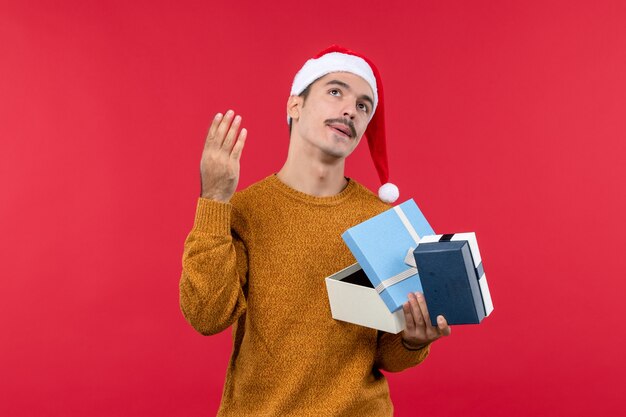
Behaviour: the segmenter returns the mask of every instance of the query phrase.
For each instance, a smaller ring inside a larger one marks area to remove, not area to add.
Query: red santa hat
[[[378,69],[369,59],[360,54],[337,45],[331,45],[313,58],[308,60],[294,78],[290,95],[299,95],[311,84],[319,78],[333,72],[348,72],[361,77],[370,85],[374,95],[373,99],[374,104],[370,121],[365,132],[372,158],[382,185],[378,191],[379,198],[383,201],[389,203],[395,202],[399,195],[399,189],[393,184],[388,182],[389,172],[386,145],[383,91],[382,82]]]

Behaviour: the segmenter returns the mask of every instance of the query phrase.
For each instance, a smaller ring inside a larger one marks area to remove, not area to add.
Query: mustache
[[[333,124],[342,124],[349,128],[351,133],[351,137],[356,137],[356,131],[354,125],[354,123],[350,120],[348,119],[339,118],[335,119],[329,119],[325,120],[326,125]]]

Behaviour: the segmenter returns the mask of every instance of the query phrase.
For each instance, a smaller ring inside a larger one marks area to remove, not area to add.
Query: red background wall
[[[391,172],[405,199],[414,197],[437,232],[477,231],[496,310],[481,326],[454,327],[452,337],[436,343],[428,360],[419,367],[389,377],[398,416],[445,416],[616,415],[623,407],[625,361],[622,352],[626,257],[624,240],[626,125],[626,3],[622,1],[433,1],[279,2],[53,1],[2,2],[0,16],[0,416],[213,416],[218,406],[230,345],[230,332],[208,338],[196,334],[185,322],[178,308],[178,283],[183,241],[192,224],[198,185],[198,166],[205,134],[213,113],[233,108],[242,114],[249,134],[242,162],[241,188],[279,169],[287,153],[285,104],[292,77],[306,59],[333,42],[367,53],[378,64],[385,82]],[[347,173],[374,189],[378,183],[365,146],[349,159]]]

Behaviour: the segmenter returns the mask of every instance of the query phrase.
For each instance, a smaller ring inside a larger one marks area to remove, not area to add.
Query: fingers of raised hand
[[[221,147],[223,151],[230,153],[236,138],[239,133],[241,122],[241,116],[237,115],[232,119],[232,123],[231,123]]]
[[[216,147],[220,147],[222,143],[218,143],[217,136],[218,127],[219,127],[224,117],[221,113],[217,113],[214,117],[208,132],[205,143],[205,148]]]
[[[233,160],[239,161],[243,148],[245,144],[245,140],[247,136],[247,131],[244,127],[240,132],[236,142],[232,150],[230,155]]]
[[[241,122],[241,116],[235,114],[233,110],[229,110],[223,115],[219,112],[214,118],[210,127],[205,144],[205,147],[213,149],[221,149],[230,153],[233,144],[234,138],[236,138]]]
[[[220,122],[217,128],[215,136],[215,147],[218,149],[223,148],[223,144],[227,134],[231,126],[232,121],[234,117],[234,111],[228,110],[223,117]]]

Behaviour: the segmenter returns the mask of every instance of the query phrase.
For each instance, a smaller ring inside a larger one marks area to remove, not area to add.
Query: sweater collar
[[[267,178],[268,181],[273,188],[288,196],[310,204],[323,205],[337,205],[344,201],[354,192],[356,185],[355,181],[346,177],[348,182],[345,188],[339,193],[335,195],[322,197],[315,196],[296,190],[280,181],[280,180],[275,173]]]

